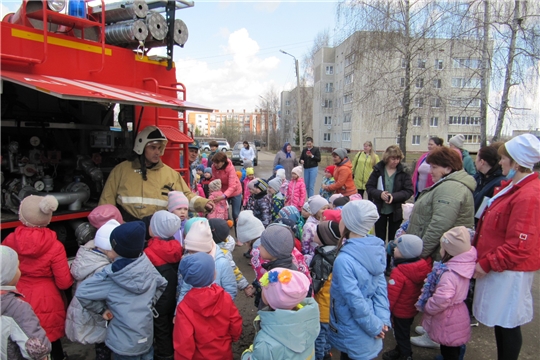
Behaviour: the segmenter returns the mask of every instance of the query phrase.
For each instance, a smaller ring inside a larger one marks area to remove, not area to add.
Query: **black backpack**
[[[314,294],[318,293],[323,287],[332,272],[334,262],[337,256],[338,251],[336,246],[320,246],[315,249],[315,253],[312,259],[310,266],[310,271],[312,279],[313,290]]]

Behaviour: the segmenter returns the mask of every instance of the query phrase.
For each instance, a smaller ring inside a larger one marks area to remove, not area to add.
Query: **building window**
[[[326,75],[333,75],[334,71],[334,67],[332,66],[326,66]]]
[[[412,145],[420,145],[420,135],[413,135],[412,138]]]
[[[330,142],[331,140],[331,133],[325,133],[324,132],[323,137],[324,142]]]
[[[324,119],[324,125],[332,125],[332,117],[330,116],[325,116]]]
[[[430,122],[430,127],[438,127],[438,117],[431,117]]]
[[[349,113],[345,113],[344,116],[343,122],[346,123],[350,123],[352,119],[352,112],[347,112]]]
[[[440,79],[434,79],[433,82],[433,87],[436,88],[441,88],[442,86],[442,80]]]
[[[286,115],[290,115],[290,110],[286,110]]]
[[[415,107],[420,108],[424,107],[423,106],[423,98],[421,97],[416,97],[415,100]]]
[[[426,60],[424,59],[418,59],[418,60],[417,64],[418,68],[425,69],[426,65]]]
[[[451,125],[473,125],[475,126],[480,125],[480,117],[468,116],[449,116],[449,119],[448,124]]]
[[[351,132],[349,131],[347,131],[342,133],[342,141],[350,142],[351,140]]]
[[[479,69],[481,68],[482,60],[480,59],[469,59],[459,58],[455,58],[453,59],[452,60],[453,68],[462,68],[475,69]]]
[[[330,93],[334,91],[333,83],[326,83],[325,86],[325,91],[326,93]]]
[[[332,108],[333,106],[332,100],[329,100],[327,99],[323,101],[321,105],[322,105],[322,107],[328,108]]]
[[[353,53],[345,57],[345,67],[346,67],[354,63],[355,59],[355,53]]]
[[[354,82],[354,73],[350,72],[352,73],[347,74],[344,79],[345,86],[346,85],[348,85]]]
[[[435,97],[431,98],[431,107],[434,108],[440,108],[441,106],[441,99],[438,97]]]
[[[480,99],[476,98],[466,98],[456,97],[451,99],[450,100],[450,106],[455,107],[464,107],[462,108],[471,107],[480,107]]]
[[[452,87],[457,88],[480,88],[480,78],[468,78],[470,79],[462,78],[452,78]]]
[[[352,93],[349,93],[344,95],[343,102],[344,104],[348,104],[352,102],[352,97],[353,97]]]
[[[405,87],[405,78],[401,77],[403,78],[400,78],[400,85],[401,87]]]
[[[435,69],[438,70],[442,70],[443,68],[443,60],[439,59],[436,59],[435,62]]]
[[[286,106],[290,106],[290,101],[288,100],[286,100],[285,104]]]
[[[417,127],[421,126],[421,117],[419,116],[415,116],[413,117],[413,121],[412,125]]]
[[[402,68],[406,68],[407,63],[406,59],[402,58],[401,61],[401,66]]]
[[[424,79],[422,78],[417,78],[416,81],[416,88],[423,88],[424,86]]]

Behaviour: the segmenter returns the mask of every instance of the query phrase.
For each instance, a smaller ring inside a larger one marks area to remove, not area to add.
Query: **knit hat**
[[[261,235],[261,246],[273,257],[279,259],[290,257],[294,247],[294,237],[292,232],[289,227],[278,224],[270,224],[263,232]]]
[[[306,201],[302,207],[302,211],[303,210],[311,214],[310,210],[309,203]]]
[[[88,216],[88,220],[91,225],[97,229],[98,229],[110,220],[114,219],[120,224],[124,223],[120,212],[116,206],[109,204],[106,204],[95,207]]]
[[[276,171],[276,177],[281,179],[284,180],[286,179],[286,176],[285,169],[281,168]]]
[[[203,252],[199,252],[192,255],[183,257],[179,266],[179,272],[185,282],[195,288],[202,288],[211,285],[215,279],[215,261],[212,256]]]
[[[445,253],[445,252],[452,256],[456,256],[462,253],[469,251],[471,248],[471,236],[467,228],[463,226],[459,226],[451,229],[443,234],[440,241],[441,245],[441,249],[440,253],[443,258]]]
[[[423,247],[423,243],[422,239],[415,235],[406,234],[401,236],[397,239],[394,242],[397,247],[402,255],[404,259],[411,259],[419,257],[422,252]]]
[[[522,134],[510,140],[504,144],[506,149],[508,153],[513,159],[516,162],[521,166],[532,170],[535,164],[536,163],[540,162],[540,140],[535,136],[531,134]]]
[[[338,223],[340,222],[342,218],[341,211],[340,209],[328,209],[323,212],[323,218],[324,216],[325,220],[334,221]]]
[[[298,224],[294,221],[288,218],[278,218],[272,222],[275,224],[282,224],[288,227],[293,233],[294,234],[296,234],[298,230]]]
[[[321,221],[317,226],[317,235],[323,245],[332,245],[336,246],[341,238],[341,234],[339,228],[339,223],[334,221]]]
[[[353,194],[349,196],[349,201],[353,201],[362,200],[363,198],[361,194],[355,193],[357,194]]]
[[[185,250],[189,251],[198,252],[203,252],[208,253],[215,249],[215,245],[210,227],[208,221],[199,220],[193,223],[189,232],[184,239],[184,244]]]
[[[241,211],[237,219],[236,231],[237,233],[237,240],[243,243],[259,238],[265,229],[263,223],[259,219],[255,217],[252,210],[245,210]]]
[[[269,181],[268,183],[269,187],[270,187],[277,192],[279,192],[282,184],[282,180],[279,178],[275,177],[275,178]]]
[[[189,231],[192,225],[193,224],[197,221],[201,220],[202,221],[209,221],[205,218],[199,217],[195,217],[188,219],[184,225],[183,236],[185,237]]]
[[[334,207],[342,207],[348,203],[350,202],[350,201],[349,197],[345,196],[342,196],[341,198],[335,199],[333,203]]]
[[[289,205],[291,206],[286,206],[282,208],[279,212],[279,216],[283,218],[287,218],[297,223],[300,218],[301,214],[295,206]]]
[[[218,244],[225,241],[230,234],[230,230],[229,225],[228,225],[226,220],[221,219],[217,218],[213,218],[208,220],[214,242]]]
[[[262,192],[267,191],[268,187],[268,183],[265,181],[261,179],[257,179],[258,181],[254,184],[255,188],[259,189]]]
[[[184,208],[189,208],[189,202],[187,198],[182,191],[172,191],[168,193],[168,212],[172,212],[177,209]]]
[[[329,165],[331,166],[327,166],[325,169],[325,172],[327,172],[331,174],[332,176],[334,175],[335,165]]]
[[[274,171],[278,172],[276,171],[280,169],[284,169],[284,168],[283,166],[278,164],[278,166],[277,164],[274,168]]]
[[[343,148],[337,148],[333,150],[332,154],[336,154],[338,156],[342,159],[344,159],[348,157],[347,152],[347,150]]]
[[[113,219],[108,221],[99,228],[96,233],[94,240],[94,246],[104,250],[108,250],[108,251],[112,250],[110,239],[112,231],[121,224],[117,221]]]
[[[203,173],[205,169],[204,165],[200,164],[198,166],[197,164],[196,170],[198,171],[202,171]]]
[[[8,246],[0,245],[0,285],[3,286],[8,285],[14,278],[17,272],[19,264],[18,256],[16,252]]]
[[[146,229],[144,222],[140,221],[134,221],[122,224],[115,228],[111,233],[110,238],[110,242],[112,249],[120,256],[126,258],[136,258],[140,256],[143,251],[145,241]]]
[[[292,309],[305,299],[309,289],[310,283],[306,275],[298,271],[278,267],[271,270],[263,275],[260,280],[262,287],[262,292],[263,300],[273,309],[288,310]]]
[[[462,149],[464,145],[465,137],[463,134],[459,134],[454,136],[448,141],[448,142],[453,145],[459,149]]]
[[[202,158],[206,158],[209,156],[205,153],[202,153],[201,157],[202,155]]]
[[[303,172],[303,167],[301,166],[297,166],[295,167],[290,171],[293,173],[297,175],[299,176],[297,177],[301,177]]]
[[[181,227],[181,221],[179,217],[165,210],[162,210],[155,212],[150,221],[150,228],[154,236],[156,236],[162,239],[168,239],[174,235]]]
[[[204,170],[204,173],[210,173],[208,174],[212,175],[212,169],[210,167],[206,167]]]
[[[253,190],[255,189],[255,185],[258,180],[260,179],[257,178],[255,178],[251,180],[248,183],[248,188],[249,190]]]
[[[326,199],[319,195],[314,195],[308,199],[308,202],[311,216],[312,215],[316,215],[319,211],[321,209],[325,206],[326,206],[330,205]]]
[[[212,181],[211,181],[208,186],[210,191],[212,192],[217,191],[221,191],[222,185],[222,183],[220,179],[216,179]]]
[[[250,175],[254,175],[254,169],[253,167],[249,167],[247,168],[246,169],[246,176]]]
[[[332,194],[334,195],[330,196],[329,201],[330,204],[334,204],[334,201],[339,198],[344,196],[341,194]]]
[[[46,227],[50,222],[52,217],[52,213],[58,208],[58,201],[54,196],[48,195],[44,197],[34,195],[30,195],[22,200],[19,209],[19,220],[25,225],[29,227]]]
[[[248,168],[253,168],[253,162],[250,160],[244,160],[243,163],[243,168],[247,169]]]
[[[376,205],[372,202],[367,200],[357,200],[359,201],[350,202],[345,205],[342,210],[342,219],[347,229],[361,236],[365,236],[375,224],[379,217]]]

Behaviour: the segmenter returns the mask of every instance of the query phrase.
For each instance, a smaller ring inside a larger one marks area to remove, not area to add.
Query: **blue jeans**
[[[327,335],[330,331],[329,324],[320,322],[320,332],[318,336],[315,341],[315,350],[316,360],[322,360],[326,354],[330,353],[331,346],[327,339]]]
[[[314,195],[314,188],[318,173],[318,167],[314,167],[312,168],[304,169],[304,180],[306,185],[307,193],[308,198]]]
[[[240,193],[239,195],[229,198],[228,200],[232,210],[233,222],[234,220],[235,224],[238,217],[241,210],[242,200],[242,194]]]
[[[143,354],[139,355],[132,356],[126,355],[121,355],[114,353],[113,354],[113,360],[153,360],[154,356],[154,354],[153,347],[151,347],[149,351]]]

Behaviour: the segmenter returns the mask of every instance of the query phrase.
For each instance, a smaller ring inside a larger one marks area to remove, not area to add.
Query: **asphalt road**
[[[530,323],[522,326],[523,342],[520,358],[521,360],[540,359],[540,319],[538,318],[540,306],[540,278],[537,274],[534,280],[533,288],[534,308],[534,320]],[[472,328],[472,340],[467,344],[466,359],[483,360],[496,359],[496,347],[493,329],[482,325]],[[253,300],[240,292],[235,301],[243,318],[243,333],[239,341],[233,345],[234,358],[239,359],[243,350],[251,345],[254,335],[252,323],[256,315],[256,309],[253,304]],[[70,360],[91,360],[95,358],[93,346],[85,346],[64,341],[65,348]],[[260,150],[259,155],[259,164],[255,169],[255,177],[268,178],[271,174],[274,155]],[[255,275],[247,259],[242,256],[245,251],[244,247],[237,247],[233,253],[234,259],[246,278],[251,282]],[[440,352],[435,349],[418,348],[413,346],[414,360],[433,360]],[[377,359],[382,359],[382,352],[395,348],[395,342],[390,331],[384,341],[384,348]],[[320,169],[319,174],[315,188],[317,193],[322,176],[322,169]],[[421,320],[421,314],[416,317],[414,326],[419,325]],[[333,351],[333,359],[339,359],[339,351]]]

